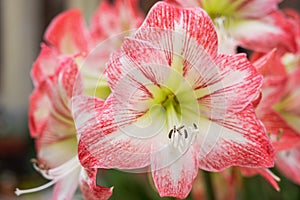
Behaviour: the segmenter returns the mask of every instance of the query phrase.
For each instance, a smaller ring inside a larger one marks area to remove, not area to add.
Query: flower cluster
[[[100,4],[87,27],[79,10],[69,10],[56,17],[49,26],[45,34],[40,53],[33,66],[31,73],[35,88],[30,98],[29,124],[31,135],[36,141],[37,159],[33,160],[34,168],[51,182],[34,189],[22,190],[17,189],[16,194],[35,192],[54,185],[53,199],[72,199],[78,185],[85,199],[107,199],[113,194],[113,188],[106,188],[98,185],[96,179],[97,169],[113,169],[128,170],[135,173],[150,173],[159,195],[186,198],[193,187],[197,187],[195,182],[199,169],[211,172],[219,172],[226,180],[237,170],[245,176],[260,174],[277,190],[279,178],[268,169],[275,166],[288,178],[300,186],[300,17],[295,10],[278,10],[279,0],[184,0],[168,0],[156,3],[145,17],[139,8],[137,0],[116,0],[112,3],[105,1]],[[247,53],[238,53],[238,47],[245,49]]]

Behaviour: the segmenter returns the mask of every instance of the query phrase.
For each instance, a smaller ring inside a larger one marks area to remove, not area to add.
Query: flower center
[[[218,0],[206,0],[202,1],[202,6],[205,11],[209,14],[212,19],[214,19],[221,16],[226,16],[231,17],[235,15],[237,11],[237,10],[244,2],[244,0],[235,0],[237,1],[225,0],[220,1]]]
[[[180,105],[178,100],[176,96],[176,95],[171,92],[172,93],[167,94],[165,99],[161,102],[161,104],[166,110],[167,111],[171,109],[174,109],[176,114],[180,115],[181,114]]]

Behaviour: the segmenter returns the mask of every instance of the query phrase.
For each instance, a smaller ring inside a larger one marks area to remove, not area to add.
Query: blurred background
[[[30,138],[27,124],[28,98],[33,88],[30,76],[31,65],[36,58],[38,54],[45,29],[53,17],[59,13],[69,8],[78,7],[82,9],[86,19],[89,19],[99,3],[100,0],[0,0],[0,199],[50,199],[51,190],[31,195],[26,195],[16,198],[13,192],[16,187],[25,188],[36,187],[46,182],[31,166],[30,159],[35,157],[34,146],[34,141]],[[151,183],[147,180],[136,175],[130,176],[123,172],[107,171],[104,178],[106,186],[115,185],[115,193],[112,199],[160,199],[151,187]],[[260,177],[246,179],[245,184],[247,186],[244,192],[245,196],[241,199],[300,199],[300,188],[283,178],[280,184],[283,192],[277,192],[273,189]],[[280,7],[290,7],[300,10],[300,0],[285,0]],[[154,4],[155,0],[142,0],[140,3],[142,9],[146,12]],[[141,182],[148,184],[146,189]],[[74,197],[80,199],[79,195]]]

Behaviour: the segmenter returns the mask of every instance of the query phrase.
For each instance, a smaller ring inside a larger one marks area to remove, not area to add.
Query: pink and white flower
[[[107,30],[105,24],[96,24],[97,21],[101,21],[100,17],[102,17],[116,9],[114,18],[115,24],[114,28],[108,31],[106,37],[110,34],[116,34],[120,31],[126,31],[127,26],[123,26],[117,17],[121,17],[128,12],[132,15],[126,20],[132,20],[138,22],[142,16],[137,9],[136,1],[132,0],[128,1],[118,0],[115,7],[111,5],[106,1],[102,3],[96,13],[90,29],[87,28],[84,21],[80,10],[74,9],[63,13],[57,16],[52,22],[47,29],[44,37],[45,43],[42,44],[40,53],[33,66],[31,73],[35,88],[30,99],[29,124],[31,136],[35,138],[37,154],[38,159],[34,163],[35,169],[40,172],[43,176],[51,181],[44,185],[37,188],[26,190],[16,190],[17,195],[41,190],[55,184],[53,194],[53,199],[71,199],[79,184],[82,193],[85,199],[108,199],[112,193],[112,188],[106,188],[96,185],[96,179],[97,169],[93,169],[83,168],[80,164],[77,153],[78,145],[77,135],[73,118],[71,111],[71,104],[70,100],[75,86],[78,93],[93,94],[100,98],[106,98],[110,90],[105,80],[101,81],[94,74],[104,71],[105,65],[103,64],[107,61],[112,50],[118,48],[108,44],[111,40],[105,43],[109,48],[94,53],[91,59],[86,60],[88,54],[96,47],[98,43],[106,39],[103,34],[101,38],[96,35],[95,31]],[[121,36],[117,39],[122,40],[125,36]]]
[[[255,0],[251,1],[245,0],[225,0],[221,2],[217,0],[166,0],[169,2],[174,2],[181,6],[188,7],[201,7],[208,13],[213,20],[216,26],[219,38],[221,43],[220,50],[226,53],[235,53],[237,45],[241,45],[242,47],[261,52],[267,52],[276,47],[279,47],[289,51],[296,51],[296,46],[294,39],[295,35],[291,35],[290,33],[293,28],[293,24],[290,19],[286,18],[278,9],[277,5],[282,1],[280,0]]]
[[[275,165],[281,172],[284,175],[299,185],[300,176],[295,172],[299,170],[299,157],[300,133],[299,124],[300,120],[299,113],[299,102],[300,70],[296,70],[291,73],[286,72],[286,68],[281,61],[281,52],[272,51],[255,62],[254,65],[258,67],[259,72],[264,75],[264,83],[262,89],[262,98],[256,109],[257,114],[267,129],[276,151],[276,160]],[[269,178],[270,183],[275,182],[270,179]]]
[[[174,196],[180,198],[185,198],[191,190],[193,181],[197,174],[198,168],[213,171],[220,171],[232,165],[250,167],[272,167],[274,160],[274,151],[262,124],[255,115],[254,109],[251,103],[259,96],[259,91],[262,84],[262,77],[246,58],[244,54],[232,55],[218,54],[217,36],[212,22],[208,15],[200,8],[177,8],[165,3],[160,2],[153,7],[142,25],[135,35],[126,39],[120,49],[111,56],[106,72],[107,80],[112,92],[105,102],[100,99],[81,95],[74,97],[75,118],[77,131],[81,135],[79,145],[79,157],[83,166],[90,168],[110,168],[129,169],[144,168],[150,166],[155,185],[161,196]]]
[[[55,73],[42,81],[36,88],[32,94],[30,100],[30,111],[29,116],[31,132],[36,141],[36,147],[38,160],[34,162],[34,168],[38,171],[47,179],[52,180],[46,184],[36,188],[25,190],[17,190],[15,194],[21,194],[39,191],[55,184],[52,199],[71,199],[79,185],[85,199],[107,199],[112,193],[112,188],[104,188],[96,185],[96,177],[97,169],[86,169],[81,166],[77,154],[77,140],[75,127],[72,115],[70,109],[70,101],[75,81],[78,75],[78,67],[74,62],[73,58],[69,57],[59,63]]]

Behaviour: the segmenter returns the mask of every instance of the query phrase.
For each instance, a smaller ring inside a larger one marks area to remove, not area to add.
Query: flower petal
[[[266,54],[260,57],[259,58],[259,53],[253,53],[251,56],[251,62],[253,62],[253,64],[259,72],[261,74],[265,77],[271,76],[274,77],[281,77],[285,78],[285,77],[287,74],[284,66],[281,61],[281,57],[276,49],[274,49],[272,50]],[[256,59],[257,57],[257,60],[253,60]]]
[[[209,118],[216,119],[222,119],[227,112],[238,112],[244,109],[245,107],[259,96],[259,90],[262,84],[262,76],[258,74],[256,70],[246,58],[245,54],[238,54],[233,56],[223,55],[218,56],[217,60],[215,65],[218,66],[218,74],[215,74],[214,78],[210,79],[206,83],[207,85],[197,87],[197,93],[199,93],[198,98],[199,103],[201,107],[202,114]],[[203,74],[204,77],[209,77],[209,75]]]
[[[58,181],[56,183],[54,187],[53,192],[52,198],[53,200],[57,199],[72,200],[78,186],[79,182],[79,177],[81,169],[79,166],[78,168]]]
[[[69,101],[72,95],[73,87],[74,82],[77,77],[78,68],[74,63],[72,58],[68,58],[62,62],[54,75],[45,80],[35,89],[30,98],[29,120],[29,124],[30,130],[32,137],[38,138],[37,145],[37,150],[39,150],[40,146],[51,144],[63,139],[70,137],[74,137],[76,133],[72,116],[70,110],[70,103]]]
[[[275,106],[275,110],[278,111],[285,120],[287,124],[288,124],[295,130],[300,134],[300,105],[299,101],[300,97],[300,87],[299,89],[300,83],[300,69],[296,69],[298,70],[293,71],[288,77],[287,83],[285,88],[284,91],[280,91],[282,95],[280,101]]]
[[[192,184],[198,172],[197,160],[195,150],[194,148],[190,148],[183,154],[176,149],[171,147],[166,148],[151,155],[151,166],[152,174],[154,181],[156,187],[161,197],[167,196],[171,196],[183,199],[187,197],[192,188]]]
[[[84,52],[86,52],[88,48],[88,44],[87,42],[88,38],[88,34],[80,9],[73,9],[60,14],[51,22],[47,29],[44,37],[46,41],[52,45],[62,54],[74,54]]]
[[[151,82],[156,83],[162,82],[159,75],[161,72],[157,70],[151,73],[150,69],[151,65],[155,65],[168,66],[167,59],[164,57],[163,50],[153,46],[150,42],[131,38],[126,38],[121,48],[121,50],[111,55],[111,57],[106,71],[108,83],[113,91],[117,86],[120,87],[123,85],[118,82],[124,82],[124,78],[128,78],[131,76],[135,77],[137,75],[134,73],[140,74],[144,76]],[[142,71],[146,70],[144,68],[148,69],[146,74]],[[132,82],[132,88],[134,85]]]
[[[43,138],[37,140],[37,144],[36,144],[38,147],[37,152],[37,156],[39,161],[39,165],[43,165],[47,168],[54,168],[59,166],[66,162],[72,158],[77,154],[77,141],[76,137],[71,137],[66,139],[62,139],[59,141],[54,142],[51,144],[43,144],[43,143],[45,139]]]
[[[41,45],[41,49],[40,53],[38,57],[34,63],[32,68],[31,71],[31,77],[33,81],[35,86],[37,86],[45,79],[49,76],[53,75],[56,71],[60,61],[59,57],[59,53],[57,52],[55,48],[50,47],[43,43]]]
[[[229,25],[228,30],[230,34],[239,41],[241,46],[257,51],[262,52],[267,52],[275,48],[280,48],[288,51],[295,52],[297,48],[297,45],[295,41],[294,25],[292,21],[284,16],[281,12],[273,12],[269,15],[265,17],[258,19],[244,19],[237,21]]]
[[[212,22],[210,18],[205,11],[200,8],[194,8],[182,9],[163,2],[158,2],[153,6],[141,27],[138,31],[135,36],[138,39],[146,40],[150,42],[161,49],[167,50],[167,52],[176,54],[180,55],[180,47],[178,50],[178,45],[182,45],[180,40],[174,40],[173,36],[169,34],[169,38],[165,38],[165,32],[167,31],[171,34],[179,36],[186,38],[186,42],[192,40],[204,49],[211,56],[215,56],[217,52],[218,47],[217,42],[217,35]]]
[[[278,9],[278,4],[283,0],[244,0],[244,1],[239,7],[237,13],[238,16],[250,18],[257,18],[262,17],[268,14],[273,11]]]
[[[277,182],[281,181],[279,180],[281,179],[274,174],[268,169],[264,168],[245,168],[241,167],[240,169],[243,175],[246,176],[250,177],[258,174],[262,176],[265,179],[278,191],[280,190],[279,186]]]
[[[299,175],[300,167],[300,144],[298,139],[298,143],[297,147],[293,148],[289,150],[283,151],[278,152],[277,155],[276,165],[278,169],[279,169],[281,173],[295,183],[299,185],[300,185],[300,173]]]
[[[128,114],[118,111],[117,117],[114,107],[116,103],[113,96],[110,96],[104,103],[96,98],[86,97],[79,97],[82,98],[88,98],[82,102],[87,106],[82,106],[78,105],[81,109],[78,111],[79,115],[75,116],[77,132],[80,136],[79,149],[78,155],[83,166],[91,168],[116,168],[125,169],[140,168],[149,165],[150,161],[151,146],[154,142],[156,134],[155,128],[151,129],[147,129],[146,134],[140,131],[144,131],[143,124],[134,124],[137,120],[136,116],[125,116]],[[153,120],[154,123],[150,122],[151,127],[157,127],[161,128],[161,124],[159,120]],[[150,136],[146,139],[141,136],[141,135]],[[152,120],[150,116],[148,120]],[[156,126],[155,123],[159,123]],[[153,139],[151,136],[152,133]]]
[[[220,171],[230,166],[257,167],[273,167],[275,154],[273,147],[266,134],[261,122],[256,118],[253,107],[249,105],[242,111],[233,115],[227,115],[224,119],[209,121],[205,123],[199,124],[199,128],[198,145],[201,150],[198,155],[199,165],[200,168],[210,171]]]
[[[107,200],[112,194],[112,189],[114,188],[107,188],[97,185],[96,180],[97,173],[97,169],[82,169],[80,179],[80,188],[83,196],[85,200]]]
[[[143,14],[139,9],[137,0],[116,0],[113,5],[108,1],[104,1],[100,4],[93,17],[90,30],[91,30],[91,38],[95,44],[112,36],[113,35],[122,33],[122,32],[131,30],[140,26],[143,20]]]
[[[269,111],[262,114],[264,115],[259,116],[266,128],[269,134],[276,151],[280,151],[284,150],[289,149],[296,145],[295,140],[296,142],[299,138],[299,134],[289,126],[286,122],[277,112],[273,111]]]

